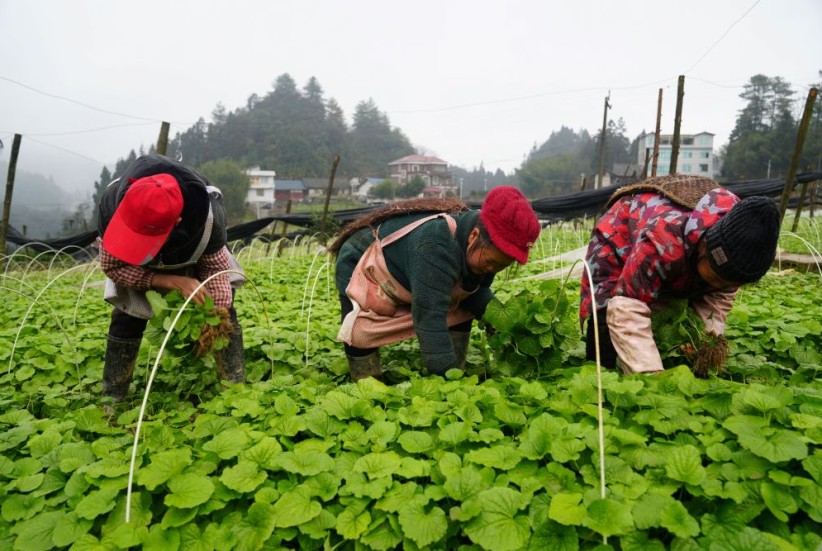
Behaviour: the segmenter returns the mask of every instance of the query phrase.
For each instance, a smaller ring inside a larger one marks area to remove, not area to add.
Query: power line
[[[32,138],[28,135],[22,135],[27,138],[27,139],[45,146],[50,147],[61,150],[65,152],[76,156],[93,162],[104,167],[107,164],[100,161],[74,151],[69,150],[65,148],[39,140]]]
[[[46,137],[61,136],[81,134],[96,132],[101,131],[118,128],[154,125],[155,121],[144,123],[139,123],[116,125],[91,129],[72,131],[49,133],[30,133],[24,134],[30,138],[33,136]]]
[[[762,0],[756,0],[756,2],[735,21],[729,26],[726,30],[708,49],[690,68],[686,70],[683,74],[687,74],[697,66],[730,32],[733,28],[735,26],[751,12]]]
[[[480,106],[533,99],[546,96],[567,94],[599,91],[604,89],[615,90],[627,90],[638,89],[651,86],[656,86],[664,82],[670,81],[673,77],[669,77],[653,82],[637,85],[618,87],[594,87],[551,91],[525,96],[520,96],[459,105],[440,108],[409,110],[398,110],[386,111],[387,113],[396,114],[433,113]]]
[[[69,102],[99,112],[141,120],[156,122],[162,122],[159,120],[145,117],[141,117],[103,109],[72,99],[67,97],[43,91],[10,78],[2,76],[0,76],[0,79],[17,85],[45,96]]]

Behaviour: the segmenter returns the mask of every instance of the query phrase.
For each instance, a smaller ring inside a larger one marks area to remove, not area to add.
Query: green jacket
[[[412,294],[412,316],[425,365],[432,372],[442,372],[456,365],[456,357],[448,332],[446,317],[450,304],[451,293],[457,281],[467,291],[478,290],[460,304],[478,319],[483,316],[486,306],[494,297],[490,287],[495,275],[474,275],[468,269],[466,262],[467,239],[478,220],[479,212],[474,210],[451,216],[457,221],[456,237],[452,237],[446,221],[441,218],[429,221],[383,250],[389,272]],[[340,249],[336,264],[336,284],[342,297],[359,260],[374,238],[369,227],[352,235]],[[383,238],[400,228],[428,214],[413,214],[388,219],[379,227],[379,237]]]

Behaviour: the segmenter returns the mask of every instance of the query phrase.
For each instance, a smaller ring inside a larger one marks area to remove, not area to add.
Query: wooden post
[[[603,187],[604,169],[605,143],[607,124],[607,117],[608,109],[610,106],[609,101],[610,95],[610,91],[605,99],[604,106],[603,124],[601,134],[598,176],[599,180],[594,187],[595,189]]]
[[[807,192],[809,186],[816,181],[812,182],[806,182],[802,184],[802,187],[796,210],[794,221],[792,225],[791,231],[795,233],[797,230],[800,217]]]
[[[662,104],[663,90],[661,87],[658,93],[658,104],[656,124],[654,146],[653,151],[652,172],[651,176],[653,177],[657,176],[657,172],[659,151],[659,143],[660,137]],[[647,168],[647,161],[646,166]]]
[[[166,155],[170,125],[170,123],[164,121],[161,125],[161,129],[159,135],[156,149],[158,154],[162,155]]]
[[[678,81],[677,99],[674,126],[674,131],[672,141],[672,148],[670,165],[669,170],[669,174],[675,173],[677,168],[678,156],[680,144],[680,131],[682,116],[682,109],[684,94],[684,75],[680,75]]]
[[[326,193],[324,207],[321,222],[321,231],[326,232],[326,222],[329,208],[330,200],[333,190],[333,186],[335,175],[340,159],[340,155],[335,155],[333,162],[332,168],[330,173],[328,185]]]
[[[804,143],[808,130],[813,107],[819,90],[813,86],[809,91],[802,118],[800,122],[794,153],[792,158],[781,199],[780,208],[780,221],[784,221],[784,217],[796,172],[799,164]],[[794,221],[793,231],[795,231],[799,216],[799,210]]]
[[[278,256],[281,254],[284,247],[285,240],[287,233],[288,223],[285,221],[283,221],[283,225],[281,239],[278,246]],[[287,202],[286,207],[285,214],[290,214],[291,209],[292,205],[292,200],[290,197]]]
[[[8,168],[8,173],[3,208],[3,213],[2,226],[0,229],[0,244],[2,244],[0,251],[5,256],[6,248],[7,230],[9,223],[10,210],[13,192],[14,182],[16,171],[16,165],[19,153],[20,145],[22,136],[19,134],[14,134],[11,155]]]

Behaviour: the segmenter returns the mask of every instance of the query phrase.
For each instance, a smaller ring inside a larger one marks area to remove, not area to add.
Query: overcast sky
[[[14,132],[24,135],[18,169],[49,174],[64,188],[87,188],[105,164],[111,167],[130,150],[156,141],[162,120],[172,122],[171,135],[186,129],[200,117],[207,119],[219,101],[230,111],[244,105],[251,94],[266,95],[278,74],[289,73],[301,88],[314,75],[329,98],[336,98],[349,122],[358,102],[370,98],[423,151],[468,169],[480,165],[509,172],[519,166],[532,145],[542,143],[562,125],[595,133],[601,128],[604,98],[611,91],[610,119],[623,118],[630,138],[655,128],[658,90],[663,88],[662,133],[672,133],[678,75],[686,75],[682,133],[713,132],[717,149],[726,142],[743,103],[738,96],[752,75],[780,76],[792,84],[803,104],[811,83],[822,81],[822,1],[818,0],[572,0],[418,0],[410,3],[387,0],[226,0],[221,2],[202,0],[0,0],[0,139],[5,145],[0,161],[8,161]]]

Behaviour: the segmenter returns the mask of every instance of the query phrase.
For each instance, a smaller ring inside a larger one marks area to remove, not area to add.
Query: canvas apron
[[[411,310],[412,295],[389,272],[382,249],[397,241],[427,221],[442,217],[446,219],[453,237],[456,232],[456,221],[445,213],[438,213],[421,219],[403,227],[380,240],[375,230],[375,240],[366,250],[356,266],[345,292],[354,308],[343,320],[337,339],[357,348],[374,348],[416,337]],[[473,319],[473,314],[459,307],[459,302],[470,296],[471,292],[464,291],[457,282],[451,294],[451,306],[446,316],[448,327]]]

